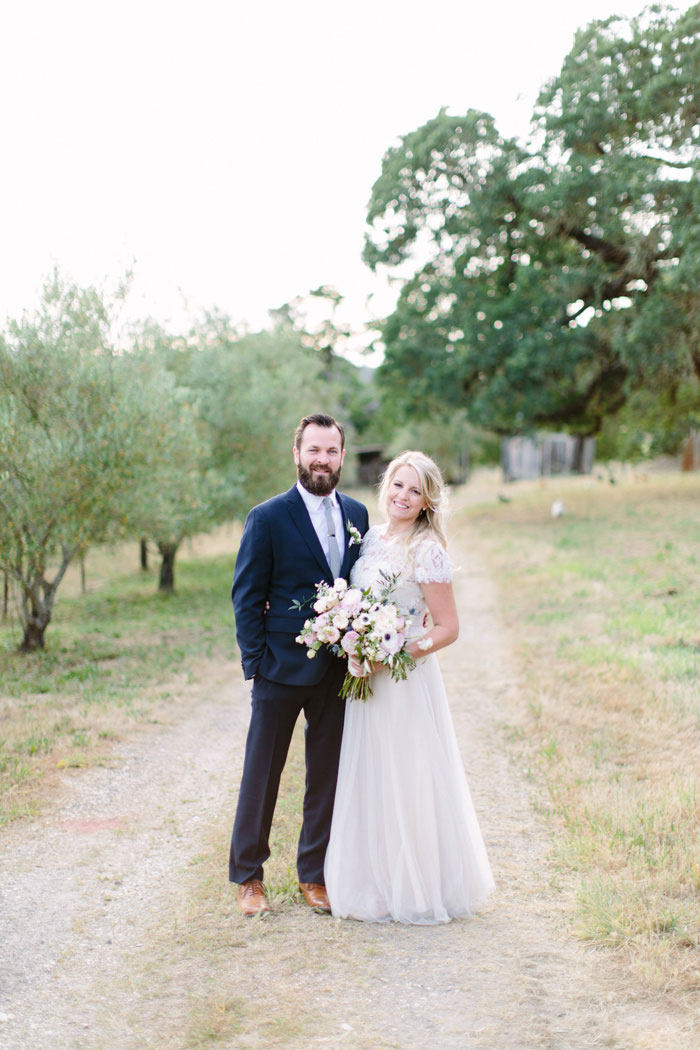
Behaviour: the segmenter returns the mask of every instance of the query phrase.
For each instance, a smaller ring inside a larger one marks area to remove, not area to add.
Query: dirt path
[[[459,643],[443,654],[442,664],[465,762],[499,888],[478,918],[434,928],[371,926],[314,915],[301,905],[285,904],[263,920],[244,920],[235,913],[232,891],[225,885],[225,851],[239,776],[248,711],[248,693],[234,664],[204,668],[194,685],[182,687],[183,704],[169,719],[143,728],[115,750],[108,765],[65,776],[55,798],[39,820],[6,828],[0,840],[0,1046],[5,1050],[57,1050],[241,1048],[393,1048],[397,1050],[589,1050],[598,1046],[623,1050],[684,1050],[692,1044],[679,1019],[656,1002],[636,1001],[609,958],[576,942],[568,933],[568,892],[548,860],[549,838],[524,771],[508,758],[508,727],[522,715],[514,663],[498,617],[495,593],[474,538],[465,528],[460,538],[458,597],[463,631]]]

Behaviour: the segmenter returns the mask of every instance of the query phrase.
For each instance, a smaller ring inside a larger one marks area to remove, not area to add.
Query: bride
[[[418,662],[405,681],[394,682],[386,669],[378,668],[372,678],[373,697],[347,704],[330,841],[325,861],[325,880],[333,915],[371,921],[394,920],[405,923],[434,924],[472,913],[494,887],[492,875],[467,784],[435,652],[453,642],[458,636],[458,620],[443,527],[444,483],[436,463],[420,452],[408,451],[391,461],[378,492],[380,507],[389,520],[383,525],[374,527],[364,536],[361,554],[352,571],[352,583],[362,588],[382,584],[381,573],[397,574],[397,583],[390,597],[409,621],[406,647]],[[362,666],[351,661],[350,672],[361,676]]]

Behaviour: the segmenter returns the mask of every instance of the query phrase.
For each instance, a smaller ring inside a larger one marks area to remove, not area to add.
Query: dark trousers
[[[343,727],[345,703],[338,695],[346,665],[337,659],[330,666],[320,683],[312,686],[285,686],[256,676],[252,691],[252,714],[246,744],[243,772],[230,850],[229,879],[239,884],[252,878],[263,878],[263,865],[270,855],[269,836],[281,777],[295,725],[302,709],[306,718],[305,741],[306,783],[303,807],[303,820],[298,844],[297,867],[300,882],[324,883],[323,869],[330,831]]]

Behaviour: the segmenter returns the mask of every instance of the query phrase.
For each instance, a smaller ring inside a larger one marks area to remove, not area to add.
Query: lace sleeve
[[[414,566],[415,578],[418,583],[444,583],[452,581],[453,575],[451,563],[447,553],[440,543],[430,537],[421,542],[415,554]]]

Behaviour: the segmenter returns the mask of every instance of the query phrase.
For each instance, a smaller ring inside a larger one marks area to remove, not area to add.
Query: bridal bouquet
[[[312,659],[323,645],[327,645],[334,654],[340,657],[355,656],[368,672],[375,663],[386,666],[394,680],[403,680],[416,663],[405,649],[405,631],[409,623],[389,599],[397,578],[384,573],[384,586],[379,592],[350,586],[342,579],[337,579],[332,585],[325,582],[317,583],[313,606],[316,616],[307,620],[296,641],[307,646],[307,657]],[[342,698],[365,700],[373,694],[368,677],[357,677],[347,671],[341,691]],[[295,602],[293,608],[302,608],[305,603]]]

